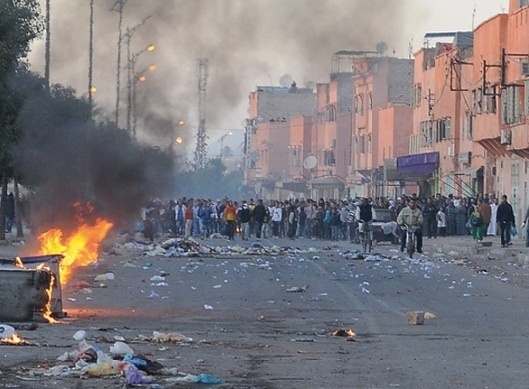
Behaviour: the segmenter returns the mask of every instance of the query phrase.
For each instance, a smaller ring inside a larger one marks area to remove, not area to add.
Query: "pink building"
[[[354,114],[353,143],[351,157],[350,190],[354,195],[385,196],[388,190],[388,181],[384,179],[384,169],[385,159],[407,154],[407,149],[401,140],[408,138],[412,131],[411,109],[413,73],[413,60],[376,56],[355,57],[352,62],[354,72],[353,77],[354,90],[353,107]]]
[[[267,87],[259,86],[249,97],[250,102],[249,109],[250,117],[247,121],[245,137],[245,164],[244,175],[245,185],[248,193],[255,196],[269,198],[277,196],[276,188],[283,188],[285,183],[296,181],[303,181],[303,173],[301,169],[303,157],[309,153],[311,119],[315,105],[315,95],[312,89],[299,88],[293,83],[291,87]],[[303,187],[297,184],[296,189]]]
[[[410,154],[429,153],[437,153],[439,162],[436,170],[417,177],[422,195],[431,195],[437,193],[471,196],[484,191],[484,165],[486,154],[484,148],[472,140],[473,109],[472,104],[473,50],[473,32],[468,32],[426,34],[426,39],[437,40],[434,47],[421,49],[415,55],[415,69],[413,109],[414,134],[410,140]]]

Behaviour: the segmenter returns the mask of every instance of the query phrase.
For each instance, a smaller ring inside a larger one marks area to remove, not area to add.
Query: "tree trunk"
[[[4,173],[2,176],[1,200],[0,209],[0,241],[6,241],[6,234],[5,230],[6,224],[6,209],[7,205],[8,183],[8,179],[6,174]]]
[[[22,238],[24,237],[23,228],[22,213],[23,215],[21,208],[19,192],[18,180],[15,175],[14,181],[14,185],[15,207],[15,211],[16,231],[17,229],[16,237],[18,238]]]

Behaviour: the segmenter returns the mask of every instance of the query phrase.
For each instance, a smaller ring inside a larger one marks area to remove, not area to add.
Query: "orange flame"
[[[25,267],[20,257],[16,257],[15,260],[14,266],[15,265],[17,267],[21,268],[25,268]]]
[[[58,323],[59,321],[52,317],[51,303],[52,299],[52,295],[53,287],[55,282],[55,278],[50,268],[44,265],[44,263],[38,266],[37,269],[44,269],[49,271],[50,273],[51,278],[50,285],[48,289],[46,289],[46,294],[48,297],[48,302],[47,302],[45,307],[44,308],[43,318],[47,320],[50,323],[55,324],[53,323]]]
[[[44,255],[57,254],[61,254],[65,257],[60,261],[60,281],[61,285],[65,285],[72,277],[74,269],[85,266],[97,261],[99,248],[102,241],[106,236],[113,224],[106,220],[98,218],[94,224],[92,225],[86,223],[82,224],[68,236],[63,239],[63,232],[59,229],[51,229],[41,234],[38,238],[41,244],[40,254]]]
[[[3,338],[1,339],[1,343],[11,344],[15,345],[20,344],[30,344],[27,342],[18,335],[19,334],[14,333],[11,338]]]

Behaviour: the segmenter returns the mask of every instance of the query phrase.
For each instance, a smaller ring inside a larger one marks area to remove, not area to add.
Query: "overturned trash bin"
[[[0,320],[9,321],[46,321],[45,315],[50,314],[57,319],[66,316],[62,310],[62,296],[60,280],[60,262],[63,255],[45,255],[43,256],[25,257],[14,259],[0,259]]]

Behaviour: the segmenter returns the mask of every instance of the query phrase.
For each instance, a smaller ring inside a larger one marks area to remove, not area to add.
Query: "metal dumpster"
[[[24,257],[20,258],[25,268],[15,266],[16,260],[12,259],[0,259],[0,320],[7,321],[47,321],[42,317],[46,310],[46,305],[50,302],[50,309],[53,316],[59,318],[66,316],[62,310],[62,296],[60,280],[60,261],[63,255],[47,255],[45,256]],[[48,296],[47,291],[52,286],[51,302]],[[37,269],[43,263],[46,268]]]

